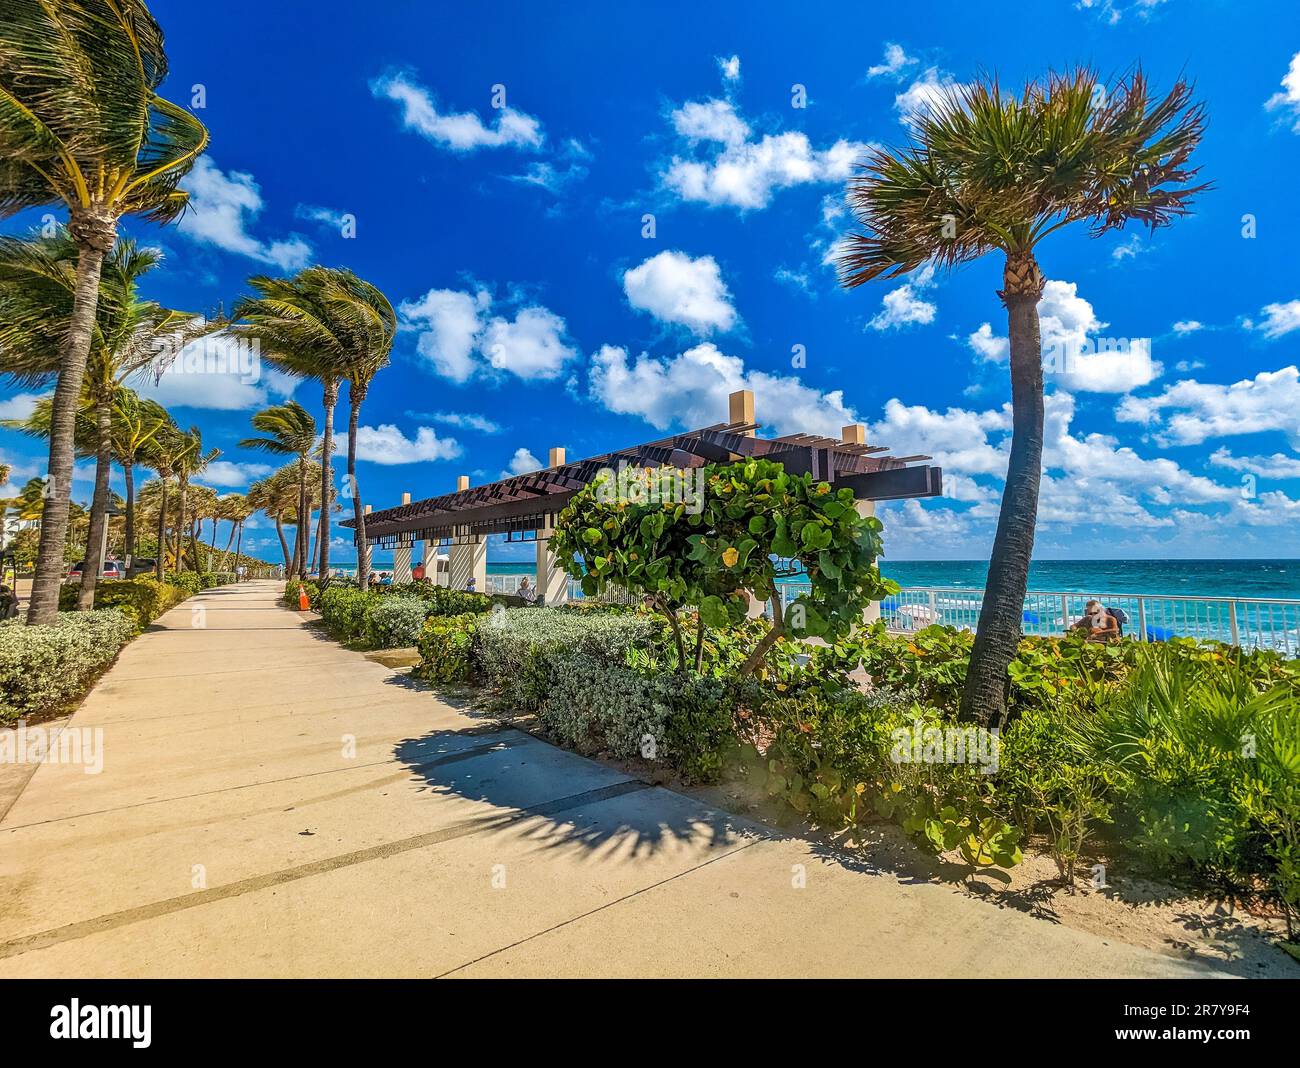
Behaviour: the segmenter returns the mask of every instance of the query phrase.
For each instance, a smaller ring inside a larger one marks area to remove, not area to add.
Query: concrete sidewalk
[[[1192,976],[1212,973],[1177,960],[993,907],[950,890],[847,868],[818,849],[458,710],[389,669],[323,639],[277,601],[280,583],[257,582],[207,591],[173,610],[125,650],[68,726],[103,730],[104,771],[48,763],[37,770],[0,824],[0,976]]]

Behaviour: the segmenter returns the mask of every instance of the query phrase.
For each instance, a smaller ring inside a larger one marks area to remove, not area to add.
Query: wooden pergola
[[[753,395],[742,393],[731,396],[733,421],[690,431],[573,462],[565,462],[562,448],[552,450],[551,467],[374,512],[366,516],[366,539],[369,547],[396,548],[418,541],[455,543],[494,534],[523,535],[550,531],[567,502],[603,470],[626,466],[691,468],[755,457],[781,462],[790,473],[809,473],[837,488],[848,487],[860,501],[877,501],[938,496],[942,490],[941,468],[922,463],[928,456],[889,456],[887,446],[865,443],[862,425],[845,426],[841,440],[812,434],[792,434],[774,438],[758,438],[759,424],[753,421]],[[353,520],[344,520],[343,527],[355,527]]]

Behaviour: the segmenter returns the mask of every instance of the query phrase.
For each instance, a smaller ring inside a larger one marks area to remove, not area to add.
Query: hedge
[[[121,649],[137,632],[136,617],[115,607],[87,612],[61,613],[53,624],[27,625],[15,619],[0,625],[0,722],[8,722],[37,713],[53,713],[80,696],[88,684],[111,663]]]
[[[190,595],[182,588],[170,582],[159,583],[148,575],[129,580],[102,582],[96,585],[95,605],[96,609],[117,607],[131,615],[139,631]],[[67,583],[60,589],[60,611],[75,610],[80,588],[80,583]]]

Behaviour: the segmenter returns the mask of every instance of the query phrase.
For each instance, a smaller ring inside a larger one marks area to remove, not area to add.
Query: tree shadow
[[[418,791],[432,797],[455,797],[489,806],[484,829],[509,829],[534,852],[563,850],[585,863],[630,863],[689,842],[691,853],[708,856],[772,835],[765,827],[715,808],[702,801],[658,787],[618,769],[597,763],[497,721],[435,732],[404,740],[395,745],[395,757],[412,772]]]

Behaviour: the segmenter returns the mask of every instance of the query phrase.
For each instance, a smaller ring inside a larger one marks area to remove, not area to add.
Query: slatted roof
[[[858,499],[883,500],[940,495],[942,488],[941,468],[918,463],[929,456],[888,457],[886,446],[848,443],[832,438],[798,433],[776,438],[756,437],[759,424],[732,422],[695,430],[596,456],[379,511],[366,516],[366,539],[371,545],[388,548],[415,540],[432,541],[487,535],[531,532],[548,528],[573,495],[595,479],[600,470],[625,466],[693,468],[752,457],[780,461],[791,473],[811,473],[816,479],[851,488]],[[345,520],[341,525],[352,528],[355,521]]]

